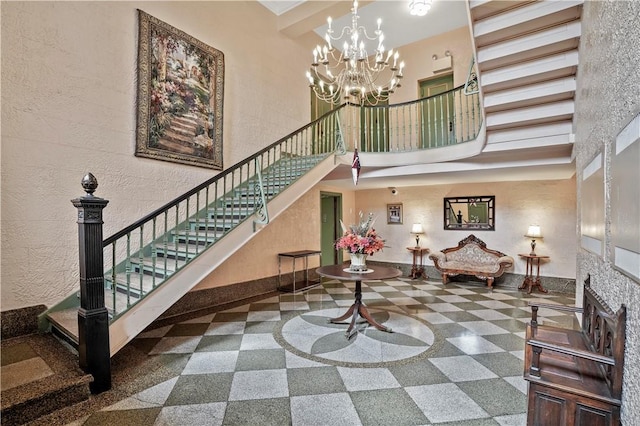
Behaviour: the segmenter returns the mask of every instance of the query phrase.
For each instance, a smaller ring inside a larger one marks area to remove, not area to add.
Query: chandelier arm
[[[330,33],[328,32],[325,33],[325,41],[327,36],[332,40],[334,41],[338,41],[342,39],[345,35],[351,35],[353,30],[349,27],[344,27],[341,32],[340,36],[336,37],[332,36],[333,32]]]
[[[359,26],[357,29],[358,32],[363,34],[368,40],[372,41],[378,39],[379,35],[383,32],[379,30],[375,30],[374,33],[375,34],[373,37],[369,36],[365,27],[363,26]]]
[[[333,49],[329,50],[329,52],[331,54],[331,58],[336,62],[336,66],[333,68],[337,68],[337,64],[343,63],[342,62],[344,58],[344,54],[341,50],[339,57],[336,58],[335,51],[337,49]]]

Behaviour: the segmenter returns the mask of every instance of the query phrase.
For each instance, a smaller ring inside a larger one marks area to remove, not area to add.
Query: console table
[[[428,279],[428,276],[425,274],[423,262],[423,258],[424,254],[427,254],[431,251],[427,248],[419,247],[407,247],[407,250],[411,251],[413,255],[413,262],[411,271],[410,276],[413,279],[421,278]]]
[[[372,318],[362,300],[362,295],[361,284],[362,280],[378,280],[394,278],[401,275],[401,271],[394,268],[377,266],[371,269],[371,273],[353,273],[343,270],[349,267],[348,264],[332,265],[319,267],[316,271],[320,276],[345,281],[355,281],[355,301],[343,316],[330,319],[330,323],[342,323],[346,318],[352,317],[350,324],[345,334],[348,340],[357,332],[355,325],[358,317],[361,317],[378,330],[386,332],[392,332],[391,328],[383,326]]]
[[[309,256],[318,255],[319,257],[319,264],[321,264],[321,250],[301,250],[299,251],[287,252],[278,254],[278,290],[282,291],[295,292],[298,290],[305,290],[319,283],[317,282],[310,282],[308,272],[308,260]],[[287,258],[292,259],[292,267],[293,281],[291,286],[282,287],[282,276],[281,267],[283,258]],[[304,272],[305,280],[304,285],[301,289],[296,289],[296,259],[300,258],[304,258]]]
[[[526,254],[519,254],[520,258],[525,258],[527,263],[526,266],[526,273],[524,281],[522,285],[517,288],[522,289],[527,288],[527,293],[531,293],[534,288],[538,288],[539,292],[546,293],[549,291],[544,288],[541,283],[539,274],[540,270],[540,259],[549,259],[549,256],[545,256]],[[536,266],[536,276],[533,275],[534,262]]]

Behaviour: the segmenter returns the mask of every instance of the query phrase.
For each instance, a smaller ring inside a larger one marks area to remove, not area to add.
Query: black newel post
[[[82,185],[87,195],[71,200],[73,204],[78,210],[79,264],[80,286],[80,308],[78,312],[79,340],[79,364],[82,369],[93,376],[94,380],[90,385],[91,392],[95,394],[111,389],[109,329],[108,311],[105,306],[104,285],[104,279],[102,217],[102,211],[109,201],[92,195],[98,186],[96,178],[89,172],[82,180]]]

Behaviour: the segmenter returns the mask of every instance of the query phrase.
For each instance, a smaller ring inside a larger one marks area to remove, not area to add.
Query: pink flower
[[[335,247],[339,250],[345,250],[350,253],[361,253],[371,255],[383,249],[385,241],[377,235],[376,231],[371,227],[373,223],[373,217],[370,213],[366,221],[363,220],[363,216],[361,211],[360,216],[360,224],[356,226],[352,225],[350,228],[346,228],[341,222],[344,232],[343,236],[336,241]]]

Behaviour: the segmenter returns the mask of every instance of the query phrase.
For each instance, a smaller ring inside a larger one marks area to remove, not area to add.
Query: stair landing
[[[58,410],[87,400],[90,395],[89,384],[93,378],[79,369],[77,357],[50,334],[42,335],[35,334],[3,340],[1,344],[1,389],[2,393],[1,414],[3,425],[17,425],[26,423]]]

